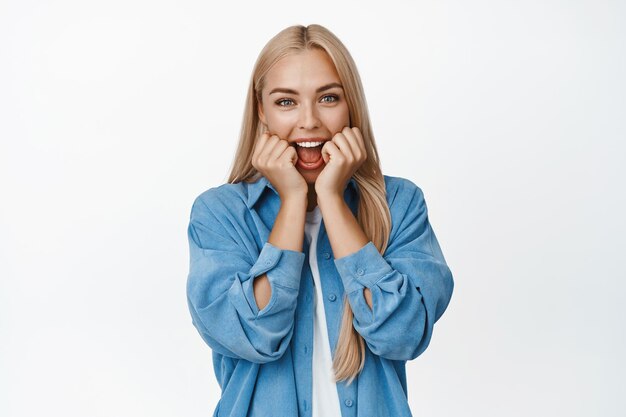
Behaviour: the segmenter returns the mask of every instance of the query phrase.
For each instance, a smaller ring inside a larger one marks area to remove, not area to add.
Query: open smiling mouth
[[[321,154],[321,150],[325,142],[326,141],[311,141],[307,142],[292,143],[297,152],[298,160],[296,166],[305,170],[312,170],[317,169],[323,165],[324,161]]]

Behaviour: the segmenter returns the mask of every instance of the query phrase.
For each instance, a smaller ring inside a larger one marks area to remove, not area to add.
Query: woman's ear
[[[258,112],[258,116],[261,122],[265,125],[267,125],[267,124],[263,110],[263,107],[261,102],[258,102],[257,107]]]

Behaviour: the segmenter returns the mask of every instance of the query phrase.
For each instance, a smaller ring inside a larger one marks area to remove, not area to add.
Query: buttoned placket
[[[292,351],[294,359],[299,365],[293,368],[297,379],[306,383],[297,385],[299,416],[312,416],[312,402],[313,318],[314,312],[313,299],[314,285],[309,259],[309,244],[306,237],[303,241],[303,251],[305,257],[295,316],[295,327],[292,343]],[[332,268],[335,268],[331,245],[328,238],[323,219],[322,218],[318,235],[317,248],[318,267],[322,284],[322,290],[329,341],[333,359],[338,338],[343,310],[343,301],[344,287],[340,279],[334,280],[328,278],[334,275],[338,276],[337,272],[333,273]],[[355,407],[358,388],[358,376],[348,386],[344,380],[336,383],[343,416],[356,416],[357,407]],[[347,188],[344,193],[344,199],[356,217],[358,198]],[[269,182],[268,187],[273,190],[274,206],[277,212],[280,205],[280,198]]]
[[[343,284],[340,279],[330,279],[330,277],[339,275],[332,273],[332,269],[335,268],[333,261],[332,250],[325,227],[323,219],[322,220],[319,232],[317,248],[318,258],[318,266],[322,283],[322,289],[325,311],[328,336],[333,359],[338,339],[343,311],[343,295],[344,291]],[[355,378],[350,385],[346,385],[346,381],[340,381],[336,384],[340,402],[342,406],[342,417],[356,415],[356,407],[353,407],[356,398],[358,383],[358,378]]]

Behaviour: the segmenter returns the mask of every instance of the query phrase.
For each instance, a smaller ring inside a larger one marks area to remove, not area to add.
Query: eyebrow
[[[319,93],[327,90],[333,88],[339,88],[343,89],[342,85],[339,83],[334,82],[329,84],[328,84],[318,88],[315,93]],[[296,90],[285,88],[275,88],[268,94],[271,95],[275,93],[284,93],[289,94],[298,95],[298,92]]]

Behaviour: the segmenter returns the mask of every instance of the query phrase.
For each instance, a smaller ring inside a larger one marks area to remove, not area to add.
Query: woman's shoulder
[[[423,190],[414,182],[407,178],[397,176],[383,175],[385,182],[387,198],[390,207],[398,205],[397,203],[404,203],[409,202],[415,199],[423,200]]]
[[[198,194],[196,198],[198,200],[227,199],[240,199],[244,197],[247,189],[245,183],[241,182],[239,183],[225,183],[208,188]]]
[[[232,210],[238,207],[246,207],[248,187],[244,181],[239,183],[226,183],[208,188],[198,194],[193,201],[192,208],[194,211],[201,210],[210,210],[216,214],[222,211]]]

